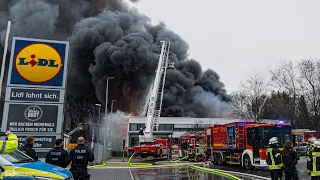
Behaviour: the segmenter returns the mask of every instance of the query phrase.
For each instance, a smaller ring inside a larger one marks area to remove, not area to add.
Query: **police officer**
[[[267,149],[266,156],[266,161],[268,165],[268,168],[270,172],[272,180],[281,180],[283,172],[284,171],[282,171],[284,167],[283,167],[281,151],[278,148],[278,138],[276,137],[272,137],[269,141],[270,148]]]
[[[283,152],[282,153],[282,157],[284,166],[285,180],[298,180],[298,174],[297,170],[295,166],[296,165],[298,160],[300,159],[296,152],[296,151],[293,147],[293,146],[292,142],[286,142],[284,148]]]
[[[38,161],[38,156],[34,149],[32,149],[33,147],[34,141],[34,137],[30,136],[27,136],[25,141],[25,145],[19,148],[19,150],[23,152],[27,155],[34,159],[36,161]]]
[[[18,147],[18,137],[16,135],[9,131],[5,132],[1,132],[0,135],[1,136],[7,136],[7,140],[5,141],[1,141],[0,139],[0,154],[6,154],[14,152]]]
[[[313,147],[314,145],[314,150],[309,153],[309,155],[307,159],[307,169],[310,170],[311,180],[320,180],[320,167],[319,169],[320,163],[320,141],[314,141]]]
[[[89,148],[86,148],[84,144],[86,142],[85,141],[83,137],[79,137],[77,141],[78,144],[77,147],[71,150],[68,156],[67,163],[68,164],[72,161],[71,167],[70,170],[72,172],[74,180],[88,180],[90,179],[90,175],[88,174],[87,169],[88,162],[93,162],[94,158],[94,156],[92,152]]]
[[[68,164],[67,163],[68,152],[67,151],[63,149],[63,140],[61,139],[57,139],[55,143],[55,148],[51,149],[47,154],[46,157],[45,162],[51,164],[65,168],[66,168]]]
[[[18,137],[16,135],[9,131],[5,132],[0,132],[0,136],[7,136],[7,140],[5,141],[1,141],[0,139],[0,154],[6,154],[14,152],[18,147]],[[0,175],[0,179],[3,179],[4,177],[2,173]]]

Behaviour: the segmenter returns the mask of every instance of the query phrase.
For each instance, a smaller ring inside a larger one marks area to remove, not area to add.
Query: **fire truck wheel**
[[[218,165],[221,165],[219,166],[223,165],[223,158],[220,153],[219,153],[217,157],[217,161]]]
[[[247,170],[253,170],[254,168],[254,166],[252,166],[250,158],[248,154],[245,154],[243,161],[243,167]]]

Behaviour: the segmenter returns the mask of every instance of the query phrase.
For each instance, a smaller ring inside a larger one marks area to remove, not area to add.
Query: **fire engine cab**
[[[205,128],[205,145],[210,153],[210,160],[215,164],[221,165],[226,164],[234,164],[239,165],[243,167],[248,170],[250,169],[254,169],[254,167],[267,167],[266,158],[266,151],[269,146],[268,142],[270,138],[274,137],[278,137],[279,147],[283,147],[286,141],[292,141],[291,125],[282,123],[276,124],[269,124],[263,123],[263,124],[252,122],[235,122],[222,125],[216,125]]]

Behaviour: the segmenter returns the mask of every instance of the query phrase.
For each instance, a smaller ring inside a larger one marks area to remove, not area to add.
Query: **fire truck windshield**
[[[265,127],[260,127],[261,136],[260,147],[270,147],[269,143],[269,139],[273,137],[278,137],[278,143],[279,147],[283,147],[286,141],[292,141],[292,136],[291,127],[289,126],[263,126]]]

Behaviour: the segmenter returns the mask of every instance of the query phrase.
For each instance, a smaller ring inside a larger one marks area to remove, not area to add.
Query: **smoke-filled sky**
[[[316,57],[320,57],[319,45],[320,39],[319,12],[320,1],[316,0],[300,1],[302,0],[267,0],[263,1],[251,0],[199,0],[195,1],[185,0],[140,0],[139,3],[132,4],[142,12],[151,17],[153,21],[164,21],[168,27],[177,33],[190,44],[190,57],[197,59],[203,67],[214,69],[221,76],[221,80],[226,84],[226,88],[229,93],[238,89],[239,82],[246,80],[248,75],[255,71],[267,77],[269,69],[276,67],[279,61],[283,59],[297,60],[301,58]]]
[[[76,98],[88,98],[97,97],[101,103],[105,103],[105,96],[106,78],[113,75],[115,79],[110,81],[109,100],[113,99],[117,100],[115,107],[121,111],[139,113],[143,112],[142,108],[149,88],[154,77],[160,49],[160,41],[166,40],[171,42],[170,57],[175,63],[176,70],[168,70],[162,109],[162,116],[214,117],[225,117],[229,115],[230,99],[226,92],[224,85],[220,80],[220,76],[214,70],[204,68],[195,60],[188,57],[189,44],[176,33],[167,28],[163,23],[152,25],[150,18],[139,13],[120,0],[0,0],[0,28],[2,45],[5,38],[5,30],[8,19],[12,21],[11,37],[15,36],[46,39],[67,40],[70,44],[70,49],[68,73],[67,94]]]

